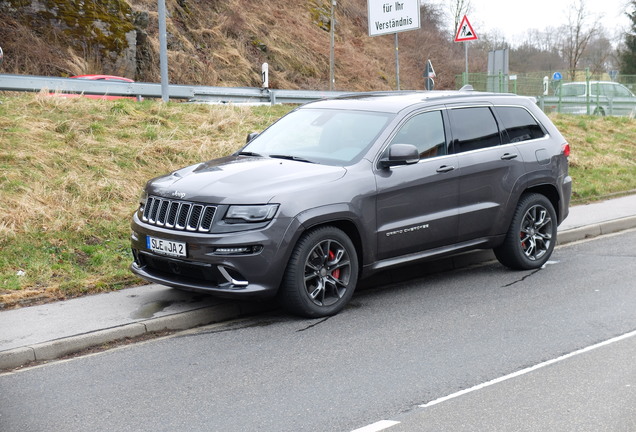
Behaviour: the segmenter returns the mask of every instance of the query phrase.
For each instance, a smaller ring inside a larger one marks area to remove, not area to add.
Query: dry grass
[[[12,303],[16,290],[31,295],[64,296],[103,290],[136,283],[126,268],[131,257],[128,251],[128,221],[137,204],[137,199],[145,180],[180,167],[231,153],[243,144],[248,132],[261,130],[291,108],[283,106],[271,107],[248,107],[181,104],[161,104],[150,101],[139,104],[126,100],[112,102],[86,99],[66,99],[40,94],[6,98],[0,106],[0,247],[3,251],[0,261],[0,291],[8,295],[3,301]]]

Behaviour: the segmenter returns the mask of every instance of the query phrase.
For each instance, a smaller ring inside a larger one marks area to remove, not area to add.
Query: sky
[[[525,33],[532,28],[543,30],[550,26],[556,28],[563,24],[567,24],[566,11],[573,0],[470,0],[471,9],[467,16],[477,36],[482,32],[491,32],[497,29],[513,46],[523,42]],[[585,0],[585,7],[593,16],[602,16],[601,23],[607,29],[610,40],[617,35],[622,35],[621,31],[629,28],[630,20],[625,16],[626,6],[630,0]],[[437,0],[430,3],[442,4],[447,11],[449,0]],[[430,0],[424,0],[427,4]]]

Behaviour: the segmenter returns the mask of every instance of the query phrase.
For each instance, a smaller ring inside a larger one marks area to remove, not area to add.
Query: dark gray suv
[[[478,248],[492,248],[500,262],[513,269],[538,269],[549,259],[556,242],[557,226],[567,216],[571,190],[567,158],[570,148],[561,134],[531,99],[513,95],[455,91],[361,94],[309,103],[296,109],[259,134],[251,134],[245,148],[230,156],[190,166],[147,182],[132,222],[133,272],[146,280],[177,288],[236,298],[277,296],[287,310],[309,318],[338,313],[350,299],[359,279],[384,269]]]

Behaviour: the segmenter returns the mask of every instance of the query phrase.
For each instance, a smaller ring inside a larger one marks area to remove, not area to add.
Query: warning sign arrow
[[[468,19],[466,15],[464,15],[462,20],[458,28],[457,33],[455,37],[454,42],[462,42],[466,41],[477,40],[478,38]]]

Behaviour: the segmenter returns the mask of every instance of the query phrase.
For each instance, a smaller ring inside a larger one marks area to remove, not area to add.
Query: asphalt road
[[[397,431],[516,430],[636,431],[636,230],[557,248],[549,265],[538,271],[514,272],[494,263],[424,277],[390,286],[363,290],[355,295],[350,307],[338,316],[319,320],[303,320],[276,313],[204,328],[95,354],[0,375],[0,432],[27,431],[351,431],[356,429]]]

